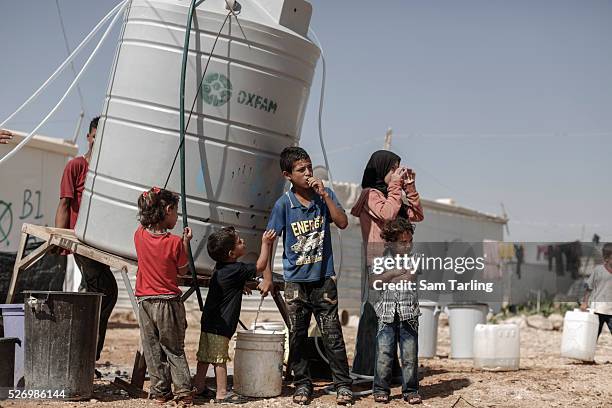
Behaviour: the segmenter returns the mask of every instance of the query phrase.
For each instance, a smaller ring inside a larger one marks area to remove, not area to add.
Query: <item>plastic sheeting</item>
[[[23,303],[23,290],[31,290],[62,291],[66,267],[66,256],[57,255],[48,253],[43,258],[26,270],[20,272],[16,285],[13,303]],[[7,295],[17,254],[14,252],[0,252],[0,303],[4,303]],[[24,257],[43,244],[40,242],[31,242],[26,248],[24,252]]]

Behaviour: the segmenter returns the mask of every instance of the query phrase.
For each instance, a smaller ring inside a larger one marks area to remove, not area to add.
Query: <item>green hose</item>
[[[179,119],[180,123],[180,165],[182,218],[183,228],[188,227],[188,221],[185,185],[185,146],[184,142],[186,129],[185,128],[185,82],[190,36],[193,14],[196,7],[196,0],[192,0],[189,10],[184,42],[182,64],[180,86]],[[197,279],[197,276],[191,247],[189,244],[188,250],[189,267],[192,273],[193,283],[196,292],[200,310],[203,311],[203,304],[202,297]],[[197,3],[200,4],[202,0]]]

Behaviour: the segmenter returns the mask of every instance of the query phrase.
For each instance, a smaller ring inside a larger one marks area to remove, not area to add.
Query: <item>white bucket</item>
[[[419,317],[418,344],[418,358],[432,358],[436,356],[437,343],[438,321],[440,310],[438,303],[430,301],[424,300],[419,302],[421,314]]]
[[[257,322],[257,326],[255,328],[255,323],[252,323],[249,327],[251,331],[256,330],[257,332],[264,331],[268,331],[276,333],[284,333],[286,327],[283,321],[267,321],[265,322]]]
[[[269,321],[267,322],[257,322],[257,326],[256,328],[253,322],[248,329],[252,330],[256,330],[257,333],[270,334],[285,334],[284,359],[282,361],[286,363],[288,361],[289,347],[289,339],[288,330],[284,322],[285,321]]]
[[[495,325],[477,324],[474,330],[473,351],[474,349],[474,367],[478,369],[493,371],[511,371],[519,369],[520,355],[520,337],[518,324],[505,324]]]
[[[275,397],[281,394],[284,347],[284,334],[278,334],[265,330],[257,331],[238,331],[237,336],[234,363],[234,389],[238,394],[250,397]]]
[[[593,361],[596,348],[598,324],[598,319],[594,313],[587,312],[583,312],[578,309],[573,309],[575,310],[566,312],[564,319],[563,331],[561,349],[561,357],[572,358],[587,361]]]
[[[483,303],[468,303],[464,304],[449,304],[446,309],[449,317],[449,323],[451,342],[451,358],[459,359],[466,358],[464,359],[473,358],[473,341],[474,329],[477,324],[485,324],[487,314],[489,310],[488,305]]]

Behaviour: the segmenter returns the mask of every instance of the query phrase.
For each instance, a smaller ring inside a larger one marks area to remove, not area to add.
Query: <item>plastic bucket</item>
[[[237,393],[250,397],[275,397],[281,394],[282,388],[282,376],[285,335],[273,333],[269,331],[259,331],[238,331],[237,336],[234,363],[234,388]]]
[[[253,323],[249,327],[251,331],[255,330],[257,333],[270,334],[285,334],[284,359],[282,360],[286,363],[288,361],[289,347],[289,339],[288,330],[285,325],[284,321],[270,321],[268,322],[258,322],[255,328]]]
[[[446,309],[449,319],[449,323],[451,342],[451,358],[462,359],[473,358],[473,342],[474,330],[477,324],[485,324],[489,308],[487,304],[483,303],[470,303],[458,304],[449,304]]]
[[[63,390],[67,399],[88,399],[93,391],[93,383],[99,320],[102,294],[91,293],[58,292],[42,291],[25,291],[25,385],[27,389]]]
[[[14,370],[14,386],[19,387],[24,387],[24,304],[0,304],[0,309],[2,314],[4,325],[4,337],[14,337],[19,340],[15,347]]]
[[[418,358],[432,358],[436,355],[438,332],[438,320],[440,312],[440,309],[437,302],[424,300],[419,302],[421,314],[419,317],[418,344]]]

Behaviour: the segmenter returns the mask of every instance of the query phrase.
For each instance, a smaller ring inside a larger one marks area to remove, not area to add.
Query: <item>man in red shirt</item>
[[[60,199],[56,214],[55,225],[58,228],[74,229],[76,223],[89,164],[96,135],[99,117],[95,117],[91,122],[87,136],[88,150],[85,155],[76,157],[68,162],[64,170],[60,187]],[[89,258],[74,254],[75,260],[82,274],[82,286],[87,292],[102,293],[103,295],[101,307],[96,358],[97,361],[103,348],[108,321],[118,296],[118,289],[116,281],[109,266],[103,264]]]

